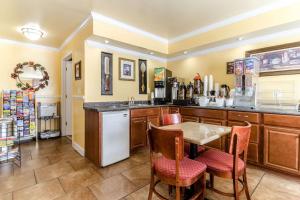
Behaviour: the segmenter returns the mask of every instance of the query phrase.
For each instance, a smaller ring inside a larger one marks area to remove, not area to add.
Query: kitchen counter
[[[154,105],[148,104],[144,102],[137,102],[136,104],[132,105],[129,106],[127,102],[101,102],[99,103],[85,103],[84,105],[84,109],[89,110],[93,110],[98,112],[102,112],[117,111],[134,109],[147,108],[164,107],[173,106],[177,106],[172,104],[160,105]],[[209,109],[222,110],[233,111],[250,112],[265,113],[278,114],[295,115],[299,115],[300,117],[300,112],[299,112],[295,109],[289,109],[291,108],[286,109],[282,107],[258,107],[253,109],[244,107],[226,107],[206,106],[202,106],[193,105],[189,106],[180,106],[178,107],[194,108]]]

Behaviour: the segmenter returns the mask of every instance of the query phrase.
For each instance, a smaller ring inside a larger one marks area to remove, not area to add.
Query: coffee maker
[[[154,69],[154,104],[158,105],[163,104],[165,104],[171,102],[172,88],[172,80],[170,79],[172,76],[172,72],[164,67],[159,67]]]

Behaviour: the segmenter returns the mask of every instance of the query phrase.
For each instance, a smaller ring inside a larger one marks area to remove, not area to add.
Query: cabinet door
[[[148,116],[148,121],[147,119],[148,123],[152,122],[150,123],[156,126],[160,126],[160,121],[159,116]]]
[[[264,163],[265,165],[273,168],[282,170],[286,171],[295,172],[299,173],[299,140],[300,130],[295,129],[283,128],[268,126],[264,126]]]
[[[131,121],[131,130],[130,134],[131,138],[130,139],[130,143],[131,149],[133,149],[139,147],[146,146],[147,142],[147,118],[145,117],[139,117],[137,118],[132,118]]]
[[[199,122],[199,118],[197,117],[192,116],[188,116],[182,115],[182,122]]]

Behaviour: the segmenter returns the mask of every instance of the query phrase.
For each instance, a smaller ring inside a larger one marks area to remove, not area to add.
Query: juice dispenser
[[[154,103],[157,104],[165,104],[169,102],[171,102],[172,84],[172,81],[168,78],[172,77],[172,72],[164,67],[154,68]]]

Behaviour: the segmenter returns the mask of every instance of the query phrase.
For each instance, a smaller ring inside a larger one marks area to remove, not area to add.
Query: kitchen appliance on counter
[[[172,88],[172,84],[173,86],[172,80],[170,79],[172,76],[172,72],[164,67],[154,68],[154,104],[158,105],[163,104],[165,104],[171,102]]]
[[[103,167],[107,166],[125,159],[129,157],[130,153],[130,145],[129,129],[130,131],[129,122],[129,110],[125,110],[121,111],[103,112],[102,114],[103,126],[101,142],[101,161],[100,165]]]
[[[259,72],[259,61],[257,58],[253,57],[248,57],[250,58],[238,59],[234,61],[235,73],[235,87],[234,102],[233,106],[236,107],[242,107],[255,108],[257,104],[257,94],[256,96],[257,87]]]

